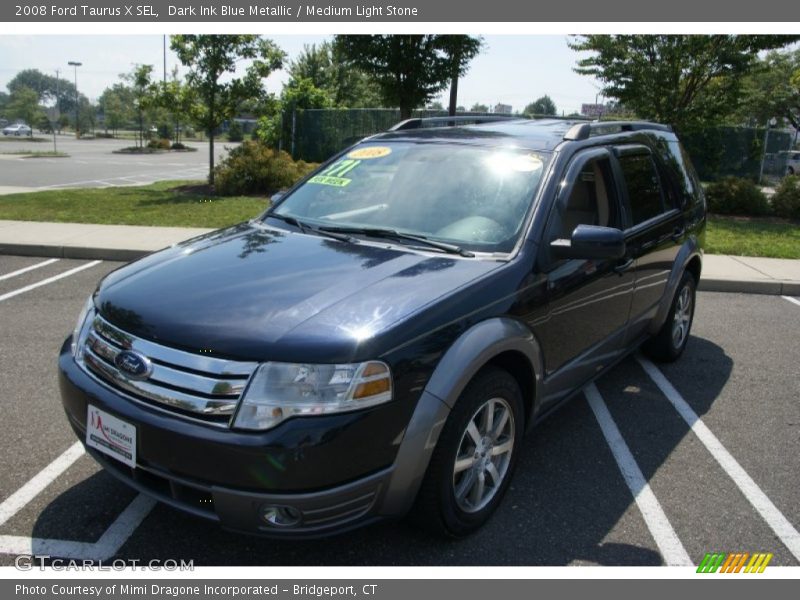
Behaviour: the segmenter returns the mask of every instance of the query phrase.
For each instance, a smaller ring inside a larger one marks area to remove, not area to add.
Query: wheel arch
[[[480,322],[461,335],[451,346],[440,361],[426,387],[426,391],[436,396],[449,407],[453,407],[466,386],[483,367],[493,365],[508,371],[517,381],[523,394],[526,410],[526,421],[530,422],[537,408],[537,399],[541,398],[541,377],[543,361],[540,346],[530,329],[519,321],[504,316]]]
[[[695,277],[695,282],[699,283],[702,266],[702,252],[699,240],[692,235],[682,245],[675,260],[656,314],[647,330],[652,336],[660,330],[667,317],[678,285],[684,273],[688,271]]]
[[[537,407],[537,399],[541,397],[542,356],[540,347],[530,329],[519,321],[504,316],[483,321],[471,327],[452,344],[442,357],[422,393],[399,448],[393,475],[382,504],[382,514],[397,516],[404,514],[410,509],[429,464],[431,455],[451,410],[466,387],[479,371],[488,365],[494,365],[507,370],[517,381],[523,394],[527,427],[533,423]]]

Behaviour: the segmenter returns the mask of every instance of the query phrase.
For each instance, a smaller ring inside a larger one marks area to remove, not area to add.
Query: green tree
[[[473,58],[478,55],[483,46],[483,38],[466,35],[440,35],[438,41],[444,52],[449,63],[450,89],[448,112],[449,116],[455,116],[457,108],[458,80],[465,75]]]
[[[289,64],[288,71],[292,80],[309,79],[313,85],[327,93],[336,107],[349,108],[366,108],[375,107],[381,104],[380,90],[375,81],[360,69],[347,63],[340,49],[326,41],[319,45],[305,45],[300,55]]]
[[[43,73],[37,69],[26,69],[19,72],[6,84],[10,92],[21,87],[26,87],[34,90],[37,94],[39,103],[45,103],[56,102],[61,112],[69,112],[74,111],[76,96],[75,86],[70,80],[64,77],[57,77]],[[85,98],[81,94],[79,98]]]
[[[43,113],[39,103],[39,97],[35,90],[22,86],[14,89],[10,96],[6,109],[7,114],[12,118],[22,120],[32,128],[38,123]]]
[[[132,106],[135,113],[138,130],[138,136],[137,143],[140,147],[144,147],[146,121],[145,116],[147,111],[156,105],[157,97],[157,86],[153,82],[151,78],[153,70],[153,65],[136,64],[131,72],[120,76],[129,83],[130,87]]]
[[[570,44],[571,49],[583,52],[592,52],[591,56],[579,60],[576,72],[594,77],[603,83],[603,95],[619,100],[641,117],[671,124],[680,130],[717,123],[733,112],[738,105],[742,78],[752,69],[760,51],[779,48],[800,38],[796,36],[734,35],[588,35],[575,38]]]
[[[522,113],[529,115],[546,115],[551,116],[557,114],[557,109],[555,103],[548,95],[544,95],[526,106]]]
[[[441,36],[433,35],[336,35],[334,45],[345,60],[374,79],[380,89],[383,104],[390,107],[399,106],[402,120],[410,118],[413,109],[425,105],[448,86],[452,75],[451,62],[443,48]]]
[[[474,103],[470,109],[470,112],[486,113],[490,110],[489,109],[488,105],[483,104],[479,103]]]
[[[98,100],[100,106],[103,113],[104,120],[104,124],[106,131],[110,128],[115,136],[119,129],[126,127],[133,118],[133,114],[132,110],[133,104],[132,92],[130,88],[121,83],[117,83],[105,89]]]
[[[81,134],[94,130],[96,125],[97,107],[90,102],[85,96],[80,96],[79,112],[78,110],[79,117],[78,130]]]
[[[788,52],[772,51],[758,61],[757,65],[744,80],[742,88],[742,102],[735,120],[752,125],[763,125],[773,117],[787,120],[794,128],[800,128],[800,49]]]
[[[325,89],[316,86],[311,79],[305,78],[293,79],[284,87],[281,96],[281,102],[283,107],[290,111],[296,109],[312,109],[331,108],[334,104],[333,100]]]
[[[430,102],[426,107],[427,110],[434,111],[444,112],[445,110],[444,106],[443,105],[440,101],[436,100],[437,101]]]
[[[160,84],[158,91],[158,97],[157,101],[158,105],[170,112],[173,123],[173,135],[175,143],[180,143],[183,126],[186,123],[187,115],[191,115],[195,108],[196,97],[192,88],[185,84],[179,79],[177,67],[172,71],[171,78],[166,82]]]
[[[265,92],[262,82],[272,72],[282,67],[286,54],[271,41],[255,35],[177,35],[171,37],[171,46],[184,66],[188,67],[187,84],[197,98],[191,112],[194,119],[209,135],[209,184],[214,185],[214,134],[224,121],[232,119],[244,101],[261,97]],[[236,73],[238,61],[245,58],[251,62],[241,77],[227,77],[222,81],[223,75]]]

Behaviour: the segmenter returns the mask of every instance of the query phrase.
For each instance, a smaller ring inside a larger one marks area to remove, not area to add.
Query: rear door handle
[[[620,263],[613,267],[613,271],[619,274],[621,274],[628,270],[635,262],[635,258],[631,258],[622,263]]]
[[[676,227],[671,235],[671,239],[676,242],[678,241],[682,238],[685,233],[685,228],[683,227]]]

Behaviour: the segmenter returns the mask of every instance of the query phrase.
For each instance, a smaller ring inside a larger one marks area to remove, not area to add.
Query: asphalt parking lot
[[[89,140],[77,140],[73,137],[64,135],[57,138],[57,150],[70,155],[62,158],[25,158],[11,153],[25,151],[53,151],[52,137],[44,142],[31,142],[13,138],[4,138],[0,144],[0,188],[23,188],[15,191],[27,191],[79,187],[101,187],[148,184],[159,180],[200,179],[206,178],[208,166],[208,143],[187,142],[188,146],[197,148],[197,152],[173,152],[162,154],[141,155],[133,154],[113,154],[114,150],[134,145],[134,140],[93,139]],[[217,161],[228,153],[226,148],[236,144],[216,142],[214,147]]]
[[[61,410],[56,378],[56,355],[85,299],[101,277],[120,263],[0,256],[0,388],[4,389],[0,445],[0,565],[13,564],[15,555],[31,553],[72,558],[191,560],[198,565],[626,565],[698,564],[706,552],[773,552],[772,565],[800,565],[800,403],[800,298],[700,292],[692,337],[682,360],[672,365],[656,365],[633,355],[532,432],[522,445],[519,465],[511,488],[496,516],[478,534],[460,541],[437,540],[400,522],[383,523],[323,541],[276,541],[236,535],[135,494],[103,471],[82,451]]]

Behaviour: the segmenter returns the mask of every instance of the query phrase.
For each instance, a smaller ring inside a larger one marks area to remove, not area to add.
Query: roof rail
[[[508,115],[473,116],[463,115],[458,116],[449,116],[418,118],[413,118],[402,121],[389,128],[388,131],[395,131],[415,129],[426,127],[447,126],[453,126],[467,124],[477,124],[496,121],[515,120],[522,119],[518,116]]]
[[[593,121],[595,122],[575,124],[565,135],[563,139],[569,141],[576,141],[585,140],[593,136],[605,135],[622,132],[654,130],[660,131],[673,132],[672,126],[662,124],[643,121]]]

